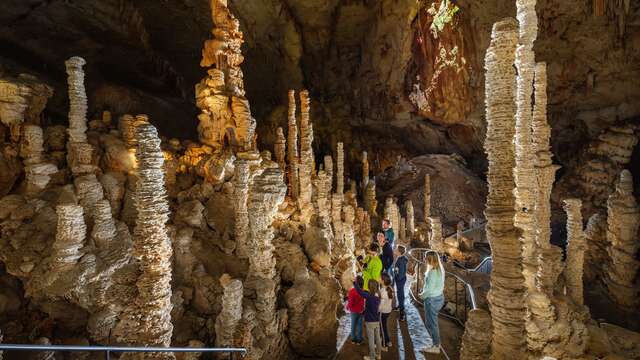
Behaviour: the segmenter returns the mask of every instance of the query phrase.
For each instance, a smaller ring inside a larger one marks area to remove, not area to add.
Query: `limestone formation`
[[[287,171],[288,181],[288,191],[289,195],[293,200],[297,200],[299,192],[298,173],[299,156],[298,153],[298,130],[296,118],[296,109],[295,90],[289,90],[288,95],[289,106],[288,107],[288,126],[287,147],[288,173]]]
[[[639,290],[634,283],[640,264],[636,256],[640,247],[640,242],[637,237],[640,226],[640,209],[633,194],[633,183],[632,174],[627,170],[623,170],[620,175],[615,191],[609,198],[607,205],[608,211],[606,236],[608,244],[607,250],[609,257],[609,261],[605,266],[604,282],[610,296],[618,305],[630,310],[637,307]]]
[[[53,90],[50,86],[40,82],[36,77],[26,74],[21,74],[16,78],[0,78],[0,122],[9,128],[12,142],[17,142],[20,136],[20,130],[23,123],[36,125],[40,125],[40,116],[45,107],[48,100],[53,94]]]
[[[345,244],[342,216],[342,196],[337,193],[333,193],[331,199],[331,213],[332,223],[334,238],[334,244],[332,247],[332,257],[334,261],[341,259],[349,254]]]
[[[490,357],[491,337],[489,336],[492,323],[491,315],[486,311],[482,309],[474,309],[469,312],[465,325],[460,352],[460,360],[483,360]]]
[[[444,245],[442,229],[442,225],[441,221],[439,217],[430,217],[429,220],[430,233],[429,244],[429,248],[442,253],[444,250]]]
[[[366,189],[369,181],[369,173],[370,169],[369,166],[368,155],[366,151],[362,151],[362,183],[363,189]]]
[[[136,137],[137,143],[138,177],[135,200],[138,215],[134,232],[134,255],[138,260],[140,274],[136,282],[137,294],[130,305],[124,310],[115,332],[120,341],[131,344],[150,346],[169,346],[173,329],[171,321],[171,264],[172,248],[165,225],[168,219],[169,210],[164,183],[163,163],[164,159],[156,129],[151,124],[144,124],[138,127]],[[173,354],[163,353],[141,355],[125,353],[126,358],[173,358]]]
[[[415,218],[413,204],[411,200],[407,200],[405,201],[406,223],[406,228],[407,234],[409,238],[409,242],[414,239],[413,238],[415,233]]]
[[[84,212],[87,219],[92,219],[97,202],[104,198],[103,187],[94,174],[88,174],[77,177],[74,181],[75,188],[79,203],[84,208]]]
[[[234,230],[236,245],[236,253],[239,258],[246,258],[249,254],[249,245],[248,241],[249,229],[249,216],[247,208],[247,202],[248,196],[250,171],[249,166],[249,162],[245,160],[239,159],[236,161],[234,179],[234,194],[235,230]]]
[[[367,184],[365,196],[364,201],[364,205],[367,212],[372,216],[377,217],[377,210],[376,189],[375,182],[372,178]]]
[[[400,217],[399,225],[398,230],[398,239],[400,243],[405,243],[406,241],[406,221],[404,217]]]
[[[491,280],[491,289],[488,295],[488,299],[492,316],[492,359],[525,358],[525,332],[524,281],[522,273],[522,263],[521,250],[513,220],[515,214],[514,183],[515,150],[512,140],[515,133],[515,70],[513,66],[517,39],[517,22],[513,19],[505,19],[494,24],[490,44],[485,57],[486,82],[485,87],[485,99],[487,126],[485,149],[489,163],[487,177],[489,192],[487,197],[485,215],[487,221],[486,230],[488,239],[492,247],[493,265]]]
[[[325,155],[324,160],[323,158],[324,169],[326,173],[330,180],[330,182],[328,190],[330,192],[332,191],[333,183],[333,158],[329,155]]]
[[[52,175],[58,171],[57,167],[53,164],[46,162],[43,156],[43,133],[42,128],[36,125],[27,125],[23,125],[23,133],[20,152],[24,160],[26,184],[26,191],[30,194],[34,194],[42,190],[48,185]]]
[[[218,347],[235,347],[235,333],[242,318],[242,313],[243,285],[241,281],[237,279],[233,279],[227,274],[223,274],[219,280],[223,288],[222,303],[222,310],[216,319],[215,326],[216,340],[215,345]]]
[[[117,234],[116,225],[114,221],[109,200],[103,199],[97,202],[94,207],[94,221],[91,236],[96,246],[100,249],[108,249]]]
[[[354,223],[355,215],[353,207],[349,205],[343,206],[343,212],[344,220],[343,224],[344,244],[346,256],[345,262],[346,264],[345,269],[340,277],[340,282],[343,289],[348,289],[353,282],[356,273],[355,252],[356,248],[354,228]]]
[[[571,298],[576,304],[584,305],[583,277],[584,255],[586,244],[581,211],[581,207],[582,203],[580,199],[566,199],[564,202],[564,208],[567,215],[567,238],[568,242],[565,273],[565,279],[568,293]]]
[[[336,192],[341,198],[344,192],[344,146],[342,142],[337,142],[336,155]]]
[[[426,173],[424,181],[423,198],[424,202],[423,209],[423,218],[425,223],[429,225],[429,219],[431,216],[431,186],[430,175]]]
[[[603,269],[608,260],[607,247],[607,217],[601,213],[596,213],[589,218],[585,231],[586,241],[587,248],[585,254],[584,279],[586,282],[601,281],[604,277]]]
[[[279,165],[282,171],[286,171],[286,139],[282,128],[278,126],[276,133],[276,141],[274,145],[274,150],[276,161]]]
[[[199,121],[198,130],[200,141],[216,149],[222,149],[231,146],[234,150],[241,151],[255,150],[254,141],[256,122],[251,113],[248,101],[245,97],[243,78],[243,73],[240,66],[244,60],[241,51],[241,46],[244,41],[242,32],[240,31],[239,22],[227,7],[227,0],[210,0],[213,27],[212,32],[214,39],[205,41],[200,65],[205,68],[212,67],[208,71],[208,76],[196,85],[196,104],[201,111],[198,117]]]
[[[312,146],[313,134],[309,116],[310,108],[310,102],[309,95],[307,90],[302,90],[299,95],[300,99],[300,153],[298,173],[299,187],[299,192],[298,205],[301,210],[304,209],[311,204],[312,186],[313,158],[314,158]]]
[[[83,209],[81,206],[69,204],[70,205],[59,205],[56,207],[57,219],[57,226],[56,237],[52,247],[53,248],[52,261],[51,266],[53,271],[67,270],[71,267],[76,264],[83,254],[81,250],[84,245],[86,233],[86,227],[83,216]]]

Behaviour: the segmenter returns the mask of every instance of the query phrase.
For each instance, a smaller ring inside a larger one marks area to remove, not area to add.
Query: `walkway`
[[[410,296],[407,296],[406,304],[407,320],[403,322],[398,322],[398,312],[393,312],[389,319],[390,336],[393,346],[382,356],[383,360],[435,360],[448,359],[442,354],[424,354],[419,350],[431,344],[431,339],[424,325],[422,307],[418,306],[411,301]],[[335,360],[352,360],[361,359],[368,354],[368,347],[366,343],[359,345],[352,344],[348,338],[350,330],[350,324],[349,313],[340,319],[338,353]],[[441,316],[439,321],[442,345],[451,360],[459,359],[459,348],[463,330],[454,322]],[[410,281],[407,281],[407,293],[408,295]]]

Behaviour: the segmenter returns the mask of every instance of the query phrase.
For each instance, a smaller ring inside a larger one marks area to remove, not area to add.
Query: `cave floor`
[[[422,307],[414,303],[408,295],[406,302],[406,322],[398,322],[398,312],[393,311],[389,319],[389,328],[392,345],[387,352],[383,352],[382,360],[425,360],[448,359],[444,354],[425,354],[419,350],[431,344],[431,339],[424,324],[424,318]],[[360,345],[354,345],[349,341],[350,325],[350,320],[348,312],[340,320],[338,352],[335,358],[337,360],[350,360],[361,359],[368,354],[368,348],[366,338],[364,343]],[[459,359],[459,350],[463,329],[453,321],[444,317],[440,316],[439,321],[442,346],[449,360]]]

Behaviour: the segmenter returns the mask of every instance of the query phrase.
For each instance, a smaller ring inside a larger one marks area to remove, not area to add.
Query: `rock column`
[[[237,279],[231,279],[230,275],[225,274],[220,278],[220,282],[223,288],[222,303],[222,310],[216,319],[215,326],[216,341],[215,342],[216,347],[234,347],[238,345],[235,342],[235,334],[242,317],[243,305],[242,307],[243,293],[243,285],[241,281]],[[222,358],[229,358],[228,354]]]
[[[289,104],[288,109],[288,123],[287,152],[289,168],[288,169],[288,183],[289,195],[293,200],[297,200],[299,192],[298,183],[298,166],[299,162],[298,151],[298,129],[296,119],[296,107],[295,94],[294,90],[289,90],[288,95]]]
[[[423,196],[424,201],[423,208],[423,217],[424,221],[428,226],[429,222],[429,218],[431,217],[431,182],[430,175],[426,173],[424,181]]]
[[[313,156],[313,151],[312,147],[313,135],[309,114],[310,110],[310,101],[308,91],[304,90],[300,92],[300,106],[301,110],[300,119],[300,156],[298,173],[299,185],[299,197],[298,202],[300,210],[307,208],[311,203],[312,188]]]
[[[362,151],[362,179],[363,189],[366,189],[369,181],[369,173],[370,169],[369,166],[368,155],[366,151]]]
[[[72,57],[65,62],[68,79],[68,92],[70,104],[69,117],[69,126],[68,131],[69,137],[67,147],[68,149],[67,160],[74,176],[91,173],[95,171],[96,167],[92,163],[93,147],[87,143],[86,131],[87,129],[87,121],[86,117],[87,109],[87,98],[84,83],[84,72],[82,68],[86,63],[85,60],[79,57]]]
[[[234,178],[234,204],[235,220],[234,225],[235,229],[236,253],[239,258],[247,258],[249,254],[248,233],[249,235],[249,216],[247,206],[250,173],[249,162],[245,160],[239,159],[235,161]]]
[[[278,163],[282,171],[286,171],[286,163],[285,159],[286,155],[286,140],[282,128],[278,126],[276,134],[276,141],[274,145],[274,151],[277,163]]]
[[[53,252],[51,266],[53,271],[59,272],[74,266],[83,255],[81,248],[84,246],[86,234],[86,227],[83,215],[83,207],[71,204],[56,206],[57,220],[56,237],[52,247]]]
[[[409,242],[413,239],[415,231],[415,218],[413,204],[411,200],[406,200],[405,204],[406,218],[406,227],[407,233],[409,237]]]
[[[430,230],[431,229],[429,241],[429,248],[433,250],[437,251],[441,253],[444,251],[444,246],[442,230],[442,225],[441,221],[439,217],[429,217]]]
[[[566,263],[565,274],[565,278],[568,294],[577,305],[584,305],[583,278],[584,254],[586,247],[585,234],[583,230],[583,221],[581,212],[582,202],[580,199],[566,199],[564,202],[564,209],[567,215],[567,236],[568,242]]]
[[[43,154],[43,132],[40,126],[27,124],[23,126],[23,133],[20,153],[24,160],[26,184],[26,192],[29,194],[34,194],[44,189],[48,184],[52,175],[58,171],[56,165],[44,161]]]
[[[342,142],[337,142],[336,157],[336,192],[342,202],[344,191],[344,146]]]

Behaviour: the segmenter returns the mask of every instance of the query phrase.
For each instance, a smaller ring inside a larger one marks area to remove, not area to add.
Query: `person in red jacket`
[[[353,287],[348,291],[346,308],[351,314],[351,342],[355,344],[361,344],[363,341],[363,314],[365,306],[365,301],[363,297],[359,295],[356,289]],[[362,287],[364,283],[363,277],[357,275],[356,281],[358,286]]]

